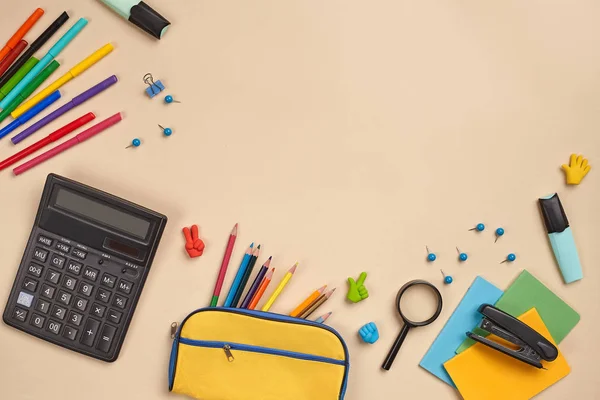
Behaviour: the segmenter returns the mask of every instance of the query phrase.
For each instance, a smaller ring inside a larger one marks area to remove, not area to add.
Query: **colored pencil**
[[[253,270],[257,260],[260,254],[261,245],[259,244],[257,248],[253,252],[252,256],[244,274],[241,281],[236,293],[231,304],[231,307],[237,307],[239,303],[250,276]]]
[[[275,269],[276,268],[273,268],[267,273],[259,287],[256,293],[253,297],[248,307],[248,309],[253,310],[257,307],[256,306],[261,299],[264,293],[272,280],[272,277],[274,273]]]
[[[311,314],[330,298],[335,291],[336,290],[335,288],[322,295],[309,307],[301,313],[298,317],[304,319],[308,318]]]
[[[4,59],[7,54],[11,51],[40,18],[44,14],[44,10],[38,7],[21,26],[13,35],[8,41],[4,47],[0,51],[0,60]]]
[[[256,294],[267,271],[270,265],[272,257],[269,258],[263,265],[260,269],[244,299],[242,303],[240,308],[248,308],[253,296]]]
[[[225,277],[230,259],[233,251],[235,242],[237,237],[238,224],[236,223],[233,228],[230,234],[228,242],[222,262],[217,280],[211,301],[210,306],[216,308],[218,301]]]
[[[108,128],[122,120],[121,113],[117,113],[112,116],[100,122],[50,150],[38,156],[14,169],[13,172],[15,175],[19,175],[28,170],[79,144],[102,132]]]
[[[46,146],[60,139],[73,131],[86,124],[96,117],[93,113],[89,112],[64,126],[58,129],[47,136],[10,157],[0,162],[0,171],[21,160]]]
[[[57,90],[70,81],[84,72],[111,52],[114,48],[112,44],[108,43],[94,52],[76,65],[67,72],[38,93],[30,99],[25,102],[10,114],[15,119],[34,106],[49,95],[51,93]]]
[[[266,312],[270,310],[276,300],[282,292],[293,276],[299,263],[296,263],[286,274],[281,281],[278,286],[263,307],[262,311]]]
[[[327,288],[327,284],[314,292],[299,305],[289,314],[292,317],[296,317],[304,310],[311,305],[314,301],[318,299],[325,290]]]
[[[14,99],[7,107],[0,112],[0,122],[4,121],[10,114],[10,112],[16,108],[24,99],[36,90],[59,66],[59,63],[54,59],[41,73],[37,75],[35,79],[28,84],[22,92],[17,96]]]
[[[252,257],[254,243],[251,243],[244,255],[233,282],[230,288],[227,296],[223,306],[226,307],[231,307],[232,303],[245,271]]]
[[[74,108],[78,106],[102,92],[117,82],[118,81],[117,76],[113,75],[76,96],[72,99],[30,126],[11,138],[12,144],[17,144],[37,131],[48,124]]]
[[[68,13],[64,12],[55,20],[51,23],[41,35],[37,37],[25,51],[6,72],[0,79],[0,87],[3,87],[32,57],[59,29],[69,18]],[[17,80],[18,83],[26,73]],[[32,68],[29,68],[28,72]]]
[[[12,64],[22,51],[26,48],[28,44],[26,40],[22,40],[18,42],[18,43],[0,63],[0,75],[1,77]]]
[[[326,322],[326,321],[332,314],[332,312],[329,312],[319,317],[314,321],[322,324]]]

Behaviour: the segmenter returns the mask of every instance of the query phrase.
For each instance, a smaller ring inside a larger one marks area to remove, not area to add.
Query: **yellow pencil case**
[[[169,369],[169,391],[204,400],[344,400],[349,368],[349,356],[347,347],[341,336],[331,327],[311,321],[265,312],[233,308],[203,308],[190,313],[180,325],[173,341]]]

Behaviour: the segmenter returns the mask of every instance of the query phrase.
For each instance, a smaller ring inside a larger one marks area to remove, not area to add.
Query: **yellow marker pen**
[[[108,43],[99,49],[76,65],[66,73],[16,109],[11,114],[12,118],[16,118],[34,106],[39,102],[71,80],[82,73],[111,52],[114,48],[112,44]]]

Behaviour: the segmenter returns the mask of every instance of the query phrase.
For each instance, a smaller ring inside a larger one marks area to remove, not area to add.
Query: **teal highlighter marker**
[[[99,0],[101,1],[116,12],[123,18],[129,21],[157,39],[161,39],[167,30],[170,24],[170,22],[143,1],[135,0]]]
[[[88,23],[87,19],[81,18],[61,37],[41,60],[34,66],[12,90],[7,94],[5,98],[0,101],[0,108],[3,109],[7,107],[23,90],[47,65],[51,63],[53,59],[59,55],[62,51],[80,32]]]
[[[539,201],[544,221],[549,238],[555,257],[564,279],[567,284],[584,278],[573,234],[570,227],[569,223],[557,193],[540,199]]]

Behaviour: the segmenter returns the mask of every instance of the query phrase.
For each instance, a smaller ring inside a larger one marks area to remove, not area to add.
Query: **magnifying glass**
[[[401,287],[397,295],[396,302],[397,309],[400,316],[404,322],[404,325],[389,352],[382,366],[383,370],[389,370],[391,367],[411,327],[412,328],[429,325],[437,319],[441,312],[443,303],[441,294],[437,288],[432,284],[423,280],[414,280],[407,283]],[[437,302],[436,311],[427,319],[420,319],[416,321],[408,318],[405,313],[403,313],[401,304],[403,296],[408,292],[413,292],[413,289],[417,294],[419,286],[434,294]]]

